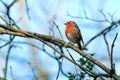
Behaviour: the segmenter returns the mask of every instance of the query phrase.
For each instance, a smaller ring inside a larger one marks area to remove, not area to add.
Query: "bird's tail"
[[[82,37],[81,41],[82,39],[82,43],[84,46],[84,42]]]
[[[80,50],[82,50],[81,43],[79,42],[77,43]]]

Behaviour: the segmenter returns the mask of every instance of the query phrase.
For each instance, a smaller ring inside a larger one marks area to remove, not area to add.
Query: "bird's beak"
[[[66,25],[66,23],[63,24]]]

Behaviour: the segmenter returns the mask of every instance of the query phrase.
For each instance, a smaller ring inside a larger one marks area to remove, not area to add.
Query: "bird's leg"
[[[67,43],[72,44],[73,47],[75,43],[69,42]]]

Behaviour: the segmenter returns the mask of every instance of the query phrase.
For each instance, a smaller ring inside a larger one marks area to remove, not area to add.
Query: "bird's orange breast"
[[[73,27],[70,25],[66,25],[65,35],[66,34],[67,35],[68,34],[72,34],[74,31],[74,27]]]

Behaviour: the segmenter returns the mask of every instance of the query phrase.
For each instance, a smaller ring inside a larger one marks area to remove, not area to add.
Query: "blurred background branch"
[[[109,11],[108,7],[105,11],[105,5],[111,1],[104,1],[104,5],[101,1],[96,2],[97,6],[89,1],[73,1],[75,2],[69,1],[48,1],[38,0],[33,1],[23,0],[0,0],[0,8],[1,6],[0,13],[0,54],[0,77],[5,77],[2,79],[9,79],[14,80],[18,79],[23,80],[29,79],[38,80],[38,79],[43,80],[63,80],[67,79],[72,80],[86,79],[93,80],[100,79],[104,80],[113,78],[114,79],[120,79],[119,74],[119,68],[117,69],[119,62],[116,62],[117,57],[119,61],[119,56],[116,55],[119,51],[118,47],[119,43],[119,36],[114,38],[115,33],[119,32],[120,21],[118,16],[116,17],[118,11],[111,9]],[[65,28],[64,23],[70,20],[76,21],[81,29],[84,41],[87,43],[81,47],[84,49],[82,52],[77,46],[67,42],[64,33]],[[76,5],[73,10],[73,4]],[[113,3],[112,4],[112,8],[114,8]],[[97,7],[99,3],[100,7]],[[99,59],[103,57],[105,59]],[[117,44],[114,46],[115,42]]]

